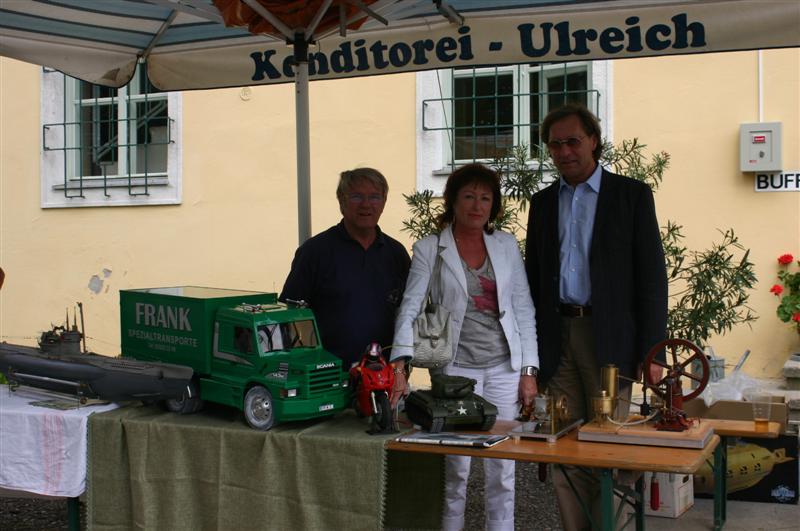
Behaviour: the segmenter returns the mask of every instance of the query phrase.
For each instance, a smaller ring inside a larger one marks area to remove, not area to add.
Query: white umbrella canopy
[[[292,82],[296,83],[298,203],[299,241],[310,237],[310,159],[308,115],[308,80],[361,76],[464,66],[578,61],[800,46],[800,3],[796,0],[393,0],[311,0],[306,2],[267,0],[0,0],[0,55],[50,67],[85,81],[118,88],[130,82],[138,63],[145,60],[150,81],[161,90],[184,90]],[[226,26],[226,22],[236,24],[251,22],[256,35],[248,27]]]
[[[291,67],[294,50],[285,43],[299,33],[310,44],[311,80],[379,74],[458,66],[600,59],[800,46],[800,2],[793,0],[524,0],[450,0],[437,3],[427,0],[320,0],[304,2],[282,2],[265,0],[1,0],[0,5],[0,55],[58,69],[71,76],[110,87],[121,87],[131,79],[138,59],[146,59],[150,81],[161,90],[203,89],[295,81]],[[262,6],[258,12],[272,14],[280,23],[266,25],[272,32],[254,35],[245,27],[226,27],[218,5]],[[364,6],[344,21],[363,25],[341,32],[339,27],[312,26],[318,13],[320,19],[352,4]],[[276,5],[304,4],[309,27],[291,27],[281,23]]]

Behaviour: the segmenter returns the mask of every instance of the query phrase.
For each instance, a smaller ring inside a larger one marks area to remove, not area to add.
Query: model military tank
[[[474,392],[475,380],[461,376],[435,375],[431,377],[432,390],[413,391],[405,400],[405,410],[409,420],[431,432],[459,429],[474,429],[487,432],[494,425],[498,411],[496,406]]]

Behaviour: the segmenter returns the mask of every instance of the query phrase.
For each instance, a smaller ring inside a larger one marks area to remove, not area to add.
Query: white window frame
[[[444,70],[442,76],[443,92],[448,95],[444,98],[450,98],[454,96],[451,90],[454,84],[454,79],[461,78],[486,77],[493,77],[497,75],[512,75],[513,94],[519,94],[527,91],[528,82],[526,76],[519,76],[520,65],[511,65],[507,66],[479,68],[457,71],[450,69]],[[528,109],[527,98],[512,97],[512,113],[515,118],[516,125],[519,116],[525,116],[524,112]],[[450,105],[445,104],[444,109],[446,124],[453,125],[453,107],[451,99]],[[518,145],[520,141],[519,128],[515,125],[511,127],[514,140],[512,145]],[[449,168],[452,157],[452,149],[446,143],[444,157]],[[467,159],[456,159],[456,165],[467,162]],[[486,162],[488,160],[478,158],[477,161]],[[519,82],[524,78],[524,86]],[[449,130],[443,132],[449,135]]]
[[[74,141],[66,127],[58,126],[45,127],[46,124],[58,124],[77,121],[76,105],[65,105],[65,101],[74,101],[77,94],[77,82],[71,83],[67,77],[66,93],[63,73],[43,68],[41,75],[41,123],[40,152],[41,208],[89,207],[106,206],[167,205],[181,204],[182,198],[182,98],[180,92],[167,92],[169,137],[171,141],[167,146],[167,171],[148,174],[146,195],[144,173],[131,175],[132,190],[129,194],[129,181],[127,173],[127,156],[118,155],[118,175],[106,175],[105,188],[102,176],[83,176],[80,180],[74,176],[80,171],[80,161],[76,150],[57,149],[70,145]],[[122,87],[118,94],[118,118],[124,118],[128,106],[123,103],[128,90]],[[124,121],[119,121],[119,144],[126,144],[127,128]],[[67,195],[64,190],[65,172],[67,172]],[[143,99],[143,96],[132,96],[132,100]],[[82,190],[77,187],[82,180]],[[123,153],[126,148],[118,148]]]
[[[451,171],[451,149],[449,136],[452,130],[439,130],[447,125],[452,126],[452,106],[445,104],[452,95],[452,68],[420,72],[416,73],[416,102],[417,190],[432,190],[436,196],[442,194],[446,178]],[[567,68],[587,67],[588,90],[599,91],[600,97],[596,109],[593,97],[589,107],[599,118],[605,139],[613,141],[612,105],[613,99],[612,61],[593,61],[570,64]],[[482,75],[507,72],[514,73],[514,92],[518,94],[530,91],[528,75],[519,75],[530,70],[529,65],[511,65],[507,66],[476,69],[475,74]],[[529,98],[514,98],[514,116],[529,116]],[[530,145],[529,127],[514,127],[514,145],[524,142]],[[563,65],[543,69],[548,77],[560,75],[565,71]],[[466,70],[463,75],[472,76],[473,70]],[[426,100],[442,100],[432,103],[422,103]],[[424,114],[425,123],[423,124],[423,105],[427,105]],[[456,160],[456,166],[467,161]],[[436,130],[425,130],[424,126],[431,128]]]

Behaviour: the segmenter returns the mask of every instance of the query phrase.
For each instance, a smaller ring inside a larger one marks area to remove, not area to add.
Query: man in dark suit
[[[639,377],[642,362],[651,347],[666,338],[667,294],[666,268],[652,192],[644,183],[609,172],[598,165],[602,147],[600,126],[595,116],[583,106],[567,105],[549,113],[542,124],[542,136],[560,176],[556,182],[532,196],[527,231],[526,266],[536,311],[540,364],[539,383],[556,396],[565,396],[571,417],[589,420],[592,416],[592,398],[601,392],[600,368],[608,364],[616,364],[622,376]],[[590,524],[562,473],[556,472],[553,477],[564,527],[567,531],[588,528]],[[584,501],[597,500],[598,483],[595,477],[570,469],[567,473]],[[660,368],[655,367],[653,377],[660,380]]]

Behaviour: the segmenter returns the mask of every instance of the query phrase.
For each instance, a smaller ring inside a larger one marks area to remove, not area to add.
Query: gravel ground
[[[53,531],[67,530],[67,500],[56,500],[33,498],[13,498],[1,497],[0,502],[0,530],[29,531],[38,531],[42,530]]]
[[[534,463],[518,463],[516,470],[516,529],[535,529],[539,531],[561,530],[556,503],[555,494],[551,482],[541,483],[538,478],[538,465]],[[48,500],[32,498],[10,498],[0,497],[0,530],[31,531],[56,531],[67,530],[67,500]],[[473,463],[468,489],[466,524],[465,531],[478,531],[484,528],[483,479],[483,468],[480,460],[475,459]]]
[[[516,466],[515,530],[553,531],[562,529],[558,512],[555,491],[549,477],[545,483],[540,482],[538,478],[538,464],[519,462]],[[479,531],[484,529],[485,514],[484,512],[483,467],[480,459],[473,459],[471,472],[468,487],[465,531]]]

